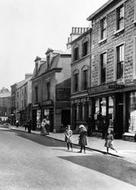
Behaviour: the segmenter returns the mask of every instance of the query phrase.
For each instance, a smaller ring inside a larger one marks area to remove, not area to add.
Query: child
[[[72,142],[71,140],[72,134],[73,134],[71,128],[70,130],[70,125],[68,125],[65,132],[65,140],[67,147],[68,151],[70,147],[73,152]]]
[[[113,146],[113,142],[114,138],[113,135],[113,131],[112,130],[108,130],[107,135],[105,139],[105,147],[107,147],[107,154],[109,152],[109,148],[117,152],[117,151]]]

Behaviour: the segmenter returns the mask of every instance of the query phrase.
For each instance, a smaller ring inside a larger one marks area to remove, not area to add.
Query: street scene
[[[122,188],[124,190],[131,190],[136,189],[136,0],[97,0],[93,1],[87,0],[57,0],[0,0],[0,21],[1,25],[0,36],[0,131],[0,190],[91,190],[118,190]]]
[[[78,188],[79,189],[102,189],[106,190],[110,189],[114,190],[123,188],[125,190],[131,190],[135,189],[136,183],[136,164],[133,162],[129,162],[123,159],[91,150],[87,150],[86,154],[78,154],[79,147],[75,145],[73,147],[73,151],[67,151],[67,149],[64,141],[59,141],[49,136],[41,136],[37,133],[28,133],[23,130],[14,128],[6,129],[1,127],[0,132],[0,143],[1,147],[0,152],[0,166],[1,170],[0,181],[0,189],[9,190],[25,190],[30,189],[34,190],[57,189],[70,189],[74,190]]]

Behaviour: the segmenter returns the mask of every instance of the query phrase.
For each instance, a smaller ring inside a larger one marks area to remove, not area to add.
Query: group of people
[[[87,131],[86,127],[83,124],[79,126],[79,136],[78,143],[80,147],[80,149],[79,153],[82,153],[83,150],[85,154],[86,153],[87,137]],[[106,147],[107,151],[108,154],[109,150],[110,149],[111,149],[117,152],[118,151],[114,148],[113,143],[114,138],[113,131],[113,130],[109,128],[106,135],[105,136],[105,142],[104,146]],[[67,146],[67,150],[70,150],[70,148],[73,152],[72,137],[73,133],[71,129],[70,130],[70,125],[68,125],[64,134],[65,136],[65,141]]]
[[[79,128],[80,132],[79,130],[79,141],[80,149],[79,153],[82,153],[83,150],[85,154],[86,152],[87,138],[87,130],[85,126],[84,125],[80,125]],[[70,130],[70,125],[68,125],[65,132],[65,140],[67,147],[68,150],[70,150],[70,147],[73,152],[72,140],[71,138],[73,133],[71,129]]]

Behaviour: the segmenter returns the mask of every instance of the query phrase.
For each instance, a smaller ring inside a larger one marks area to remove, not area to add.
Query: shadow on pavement
[[[135,186],[136,186],[136,165],[132,163],[124,161],[125,160],[118,159],[114,157],[106,155],[105,156],[96,154],[91,155],[81,156],[82,154],[79,156],[71,156],[63,157],[59,156],[59,158],[63,159],[87,168],[90,169],[94,170],[101,173],[115,178],[120,180],[131,184]]]
[[[24,138],[28,140],[30,140],[41,145],[52,147],[63,147],[67,146],[65,144],[65,142],[58,141],[54,139],[47,136],[43,136],[35,134],[29,133],[27,133],[23,131],[11,130],[11,132],[13,132],[18,136]]]

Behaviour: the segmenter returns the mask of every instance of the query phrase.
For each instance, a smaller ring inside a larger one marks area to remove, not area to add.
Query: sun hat
[[[79,127],[80,128],[84,128],[85,127],[82,123]]]

